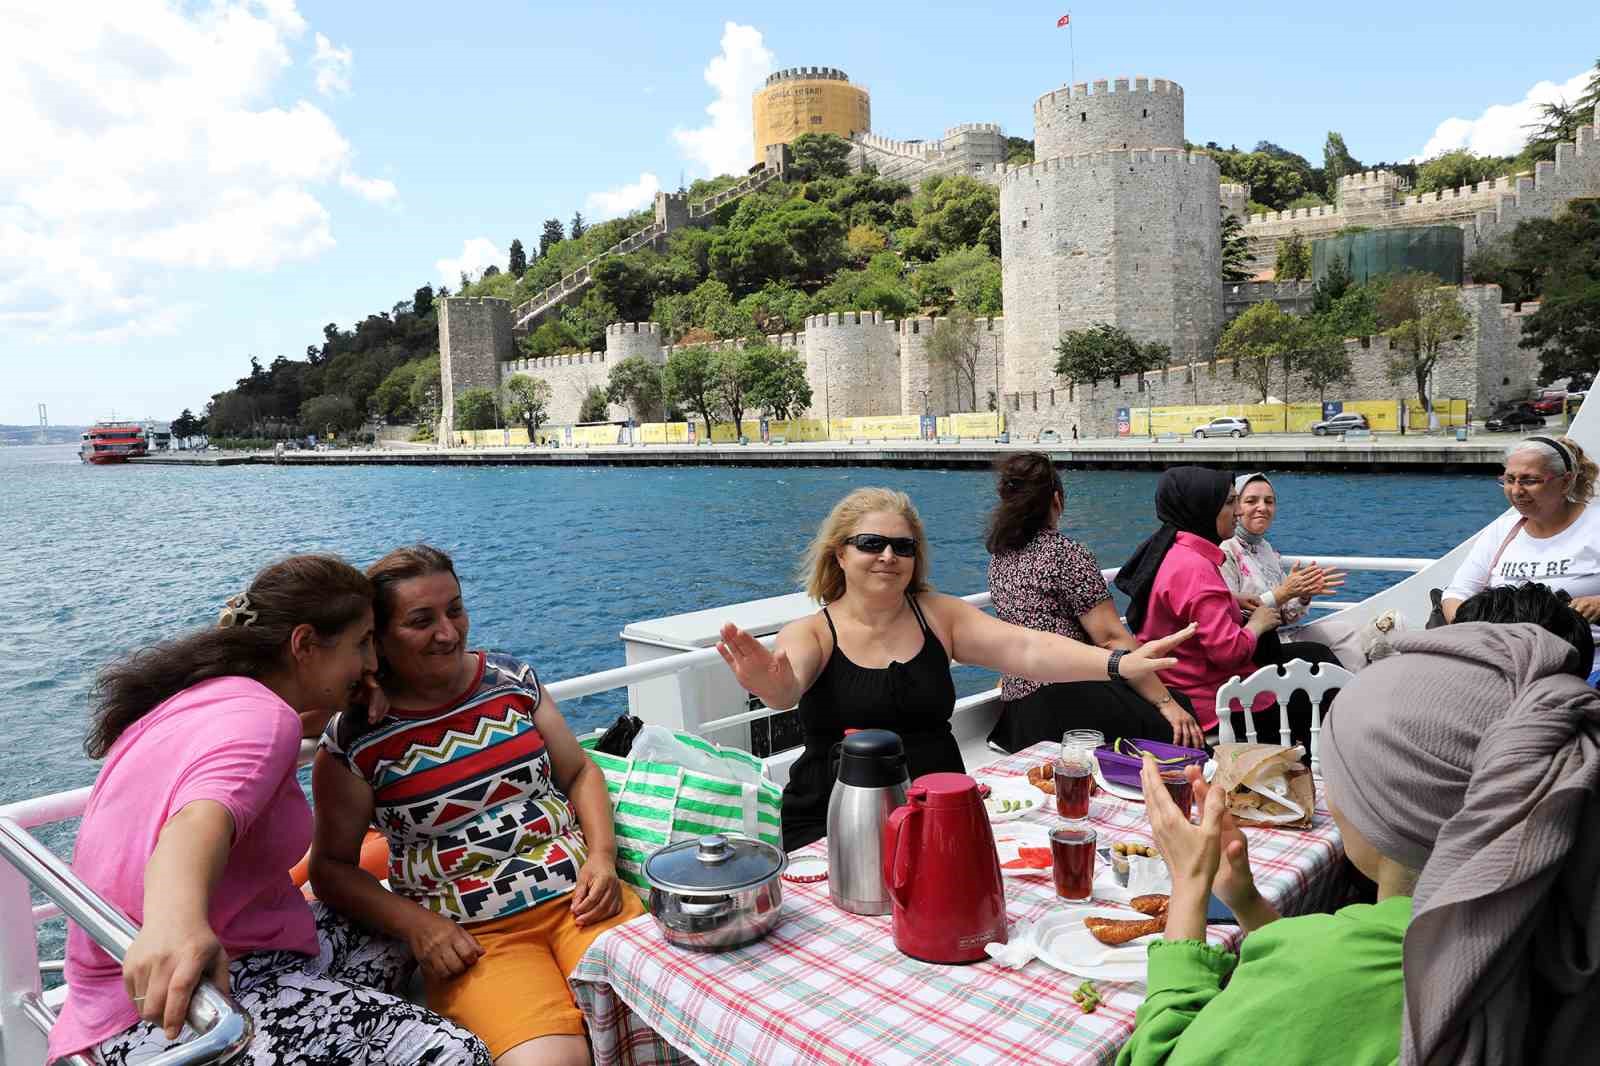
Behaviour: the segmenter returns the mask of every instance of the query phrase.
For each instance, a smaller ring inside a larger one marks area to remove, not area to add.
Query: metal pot
[[[781,919],[782,894],[780,877],[788,858],[776,847],[750,838],[709,835],[661,848],[646,861],[643,872],[651,887],[650,910],[669,943],[696,950],[717,951],[741,946],[765,936]]]

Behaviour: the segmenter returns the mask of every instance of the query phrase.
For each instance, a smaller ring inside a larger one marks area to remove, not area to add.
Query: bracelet
[[[1274,590],[1269,588],[1264,592],[1260,598],[1261,603],[1266,606],[1276,608],[1277,602]]]
[[[1112,679],[1121,679],[1122,676],[1120,672],[1119,663],[1122,657],[1127,654],[1125,650],[1118,649],[1111,652],[1108,658],[1107,665],[1107,670],[1108,676]]]

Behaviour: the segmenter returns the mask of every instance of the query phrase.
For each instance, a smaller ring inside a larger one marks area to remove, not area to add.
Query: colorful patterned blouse
[[[390,849],[389,882],[394,891],[463,924],[508,916],[573,891],[586,847],[566,797],[556,787],[545,742],[532,719],[540,700],[538,679],[530,666],[508,656],[478,652],[479,672],[462,696],[443,707],[422,711],[395,711],[364,733],[365,719],[357,713],[335,716],[322,739],[322,747],[367,781],[375,793],[375,827],[387,836]]]
[[[1029,628],[1065,636],[1084,643],[1092,643],[1078,618],[1112,597],[1093,554],[1088,548],[1064,536],[1058,529],[1042,529],[1025,547],[993,556],[989,566],[989,585],[996,614],[1004,621]],[[1008,675],[1002,680],[1002,700],[1017,701],[1040,689],[1040,683]]]

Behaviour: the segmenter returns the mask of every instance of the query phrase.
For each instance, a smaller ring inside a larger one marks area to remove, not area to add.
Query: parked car
[[[1527,405],[1517,405],[1498,409],[1486,419],[1485,430],[1491,432],[1512,432],[1532,428],[1542,428],[1545,424],[1545,418]]]
[[[1528,405],[1533,412],[1542,415],[1551,415],[1560,414],[1566,409],[1567,395],[1564,391],[1554,391],[1543,393]]]
[[[1316,422],[1310,427],[1313,434],[1319,436],[1342,433],[1351,430],[1369,430],[1370,426],[1365,415],[1357,412],[1343,412],[1323,421]]]
[[[1252,431],[1248,418],[1238,417],[1220,417],[1194,429],[1193,433],[1196,439],[1204,439],[1211,436],[1225,436],[1236,438],[1250,435]]]
[[[1056,429],[1048,428],[1041,431],[1038,438],[1038,443],[1042,444],[1053,443],[1059,443],[1061,439],[1060,435]]]

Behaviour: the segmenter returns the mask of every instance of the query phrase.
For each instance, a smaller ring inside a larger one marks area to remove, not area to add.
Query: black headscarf
[[[1174,542],[1178,532],[1187,532],[1218,545],[1222,539],[1217,532],[1217,516],[1232,489],[1232,480],[1227,473],[1200,467],[1185,466],[1167,469],[1158,483],[1155,500],[1156,515],[1163,525],[1139,546],[1122,566],[1114,582],[1131,600],[1126,616],[1128,627],[1137,633],[1144,620],[1152,587],[1161,564]]]

